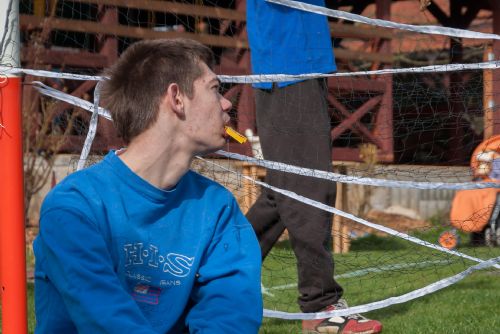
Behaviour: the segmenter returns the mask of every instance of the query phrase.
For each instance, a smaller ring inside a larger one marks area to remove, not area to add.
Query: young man
[[[303,312],[315,312],[346,308],[346,303],[341,298],[343,291],[341,287],[334,279],[334,266],[330,248],[332,217],[329,213],[268,190],[263,190],[253,207],[249,210],[247,217],[254,227],[260,242],[263,259],[267,255],[284,230],[288,230],[292,247],[297,259],[299,296],[298,303]],[[277,83],[261,83],[255,85],[257,127],[264,157],[270,160],[327,171],[331,170],[331,149],[330,120],[327,108],[327,89],[325,80],[306,80]],[[329,27],[325,16],[290,8],[262,0],[247,0],[247,29],[251,54],[252,70],[254,74],[284,74],[329,73],[336,70]],[[335,204],[335,184],[323,180],[268,170],[266,177],[267,182],[274,186],[286,189],[329,205]],[[377,321],[367,319],[359,315],[303,321],[303,331],[314,333],[379,333],[383,326]],[[304,2],[324,7],[324,0],[310,0]]]
[[[41,210],[40,233],[34,244],[36,263],[35,285],[37,326],[36,333],[121,333],[257,333],[262,319],[262,303],[260,289],[260,249],[252,228],[243,215],[231,193],[216,183],[189,170],[192,158],[220,149],[225,143],[224,126],[229,120],[228,111],[232,104],[219,94],[219,81],[212,71],[213,55],[209,49],[195,41],[179,39],[138,42],[129,47],[107,74],[109,79],[104,82],[101,94],[102,103],[111,113],[118,132],[128,146],[124,149],[110,153],[98,164],[69,176],[48,194]]]

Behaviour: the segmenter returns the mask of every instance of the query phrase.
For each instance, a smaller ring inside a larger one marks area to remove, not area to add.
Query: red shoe
[[[324,319],[302,320],[302,327],[303,333],[314,334],[322,333],[331,334],[371,334],[380,333],[382,330],[382,324],[378,321],[368,319],[358,314],[352,314],[354,315],[342,316],[336,316]],[[321,311],[329,311],[347,308],[347,303],[342,299],[335,304],[329,306]]]

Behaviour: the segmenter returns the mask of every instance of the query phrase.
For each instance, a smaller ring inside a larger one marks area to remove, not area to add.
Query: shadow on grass
[[[369,318],[379,320],[383,323],[383,319],[388,319],[395,316],[402,316],[406,314],[411,311],[411,303],[406,303],[404,304],[395,305],[388,307],[387,307],[364,314],[362,314]]]
[[[368,235],[351,240],[351,251],[361,251],[384,250],[398,250],[407,248],[405,241],[399,240],[393,237],[382,237],[374,235]],[[284,240],[277,242],[273,247],[277,249],[288,250],[292,250],[291,244],[289,240]]]
[[[374,235],[368,235],[351,240],[351,251],[361,251],[384,250],[399,250],[407,248],[407,243],[401,240],[397,239],[393,237],[382,237]]]

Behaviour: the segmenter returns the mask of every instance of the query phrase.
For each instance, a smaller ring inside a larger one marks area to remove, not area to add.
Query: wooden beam
[[[253,155],[251,146],[249,142],[250,141],[245,142],[244,144],[240,144],[236,142],[231,141],[231,142],[225,144],[223,148],[225,151],[244,155],[251,156]],[[212,154],[208,154],[204,157],[209,158],[221,158],[221,156],[216,154],[217,153],[210,153]]]
[[[96,81],[83,81],[74,91],[69,94],[76,97],[82,97],[85,93],[94,88],[97,83]],[[53,117],[63,112],[65,108],[73,108],[78,107],[72,105],[67,102],[61,101],[57,101],[52,107],[52,113]],[[82,114],[83,119],[84,118],[90,119],[90,113],[86,112]]]
[[[467,8],[465,13],[462,16],[462,29],[467,29],[475,18],[476,18],[478,14],[481,9],[478,4],[471,3]]]
[[[31,29],[41,27],[45,24],[52,29],[70,31],[127,37],[139,39],[178,38],[180,37],[193,39],[207,45],[231,48],[248,48],[248,42],[244,39],[237,39],[233,37],[221,36],[205,34],[198,34],[187,32],[175,32],[171,31],[165,32],[144,28],[119,25],[104,24],[92,21],[75,20],[60,18],[41,18],[31,15],[22,14],[20,17],[21,27],[24,29]],[[335,48],[336,59],[352,60],[352,59],[390,63],[394,62],[391,54],[361,52]]]
[[[437,20],[441,25],[445,26],[449,26],[450,24],[450,19],[448,15],[435,3],[434,2],[430,2],[429,7],[428,5],[427,9]]]
[[[51,135],[54,141],[62,141],[62,144],[59,153],[68,153],[75,154],[75,152],[81,152],[81,150],[85,141],[85,136],[69,135],[62,136],[58,135]],[[107,146],[103,139],[97,136],[92,143],[92,152],[104,152],[108,151]]]
[[[392,54],[388,53],[371,53],[363,51],[359,51],[349,50],[341,48],[335,48],[334,51],[336,59],[349,60],[361,60],[373,62],[378,62],[387,64],[391,64],[394,62],[394,58]]]
[[[191,16],[197,16],[224,19],[236,21],[246,21],[246,16],[245,12],[211,6],[194,5],[171,1],[166,1],[150,0],[146,1],[142,0],[72,0],[72,2],[87,3],[91,3],[101,5],[114,6],[126,8],[140,9],[145,10]]]
[[[336,147],[334,146],[332,150],[332,161],[349,161],[360,162],[364,161],[360,158],[360,152],[359,148],[341,147]],[[379,162],[392,162],[394,159],[392,152],[378,152],[377,158]]]
[[[485,140],[491,137],[494,133],[494,106],[493,83],[493,70],[483,70],[483,108],[484,114],[483,118],[484,126],[483,139]],[[493,48],[489,45],[484,52],[483,61],[491,61],[495,59],[495,56],[493,52]]]
[[[492,70],[489,78],[483,78],[484,85],[488,79],[490,85],[489,90],[489,95],[491,102],[482,108],[488,108],[488,116],[485,111],[484,138],[486,139],[490,136],[500,134],[500,71],[496,70]],[[493,33],[500,34],[500,2],[495,0],[491,0],[493,23]],[[491,46],[492,53],[488,60],[500,60],[500,41],[496,40],[492,42],[492,48]],[[486,119],[486,117],[490,118]]]
[[[347,235],[343,235],[343,225],[344,220],[342,216],[336,214],[333,218],[332,230],[333,238],[333,253],[339,253],[348,252],[349,248],[344,241],[350,237]],[[344,183],[338,182],[336,185],[336,195],[335,208],[343,211],[347,211],[345,205],[346,202],[344,193],[347,187]],[[343,165],[339,168],[341,174],[346,174],[346,169]]]
[[[21,51],[21,62],[31,62],[35,60],[44,64],[60,66],[64,65],[69,66],[92,68],[104,68],[110,65],[107,58],[100,54],[83,51],[79,49],[63,50],[58,50],[44,49],[36,50],[32,47],[28,46],[29,47],[23,47]]]
[[[43,27],[48,25],[51,29],[89,33],[127,37],[131,38],[142,39],[177,38],[190,38],[204,44],[214,46],[232,48],[248,48],[248,44],[246,40],[241,40],[231,37],[203,34],[198,34],[186,32],[179,32],[167,31],[169,32],[155,31],[150,29],[120,25],[103,24],[98,22],[90,21],[65,19],[63,18],[41,18],[31,15],[23,15],[20,15],[21,29]]]
[[[356,25],[350,24],[338,23],[330,22],[329,25],[331,34],[335,38],[351,38],[368,39],[377,38],[392,39],[400,36],[400,33],[394,32],[394,29],[390,29],[374,27],[363,27]]]
[[[189,16],[197,16],[221,19],[229,20],[238,22],[242,22],[246,21],[246,15],[245,11],[240,11],[212,6],[195,5],[169,1],[163,1],[151,0],[147,1],[141,0],[73,0],[73,2],[82,3],[92,3],[100,5],[114,6],[118,7],[138,9]],[[393,29],[380,28],[376,27],[362,27],[351,24],[347,24],[331,22],[330,27],[333,36],[337,38],[359,38],[363,39],[378,38],[393,39],[396,35]]]
[[[370,99],[366,102],[353,113],[349,115],[349,117],[342,121],[339,125],[332,129],[331,136],[332,140],[337,139],[342,133],[351,128],[368,112],[372,110],[382,100],[382,96],[377,96]]]
[[[359,148],[343,147],[335,147],[335,145],[332,149],[332,161],[338,160],[339,161],[349,161],[362,162],[362,159],[360,157],[360,152]]]
[[[334,91],[346,91],[350,92],[355,91],[372,92],[374,93],[385,92],[386,88],[386,83],[382,80],[373,80],[361,78],[349,77],[329,77],[328,80],[328,86],[330,90]]]
[[[226,64],[222,64],[218,65],[215,66],[214,72],[219,75],[246,75],[251,74],[246,69],[240,66],[237,66],[237,64],[232,64],[228,65],[226,62]]]
[[[357,122],[353,124],[351,129],[362,138],[366,139],[376,145],[377,147],[382,148],[383,145],[378,138],[371,133],[362,123]],[[342,105],[331,93],[327,99],[332,106],[340,112],[332,115],[342,122],[345,118],[346,119],[351,116],[351,114],[344,105]]]

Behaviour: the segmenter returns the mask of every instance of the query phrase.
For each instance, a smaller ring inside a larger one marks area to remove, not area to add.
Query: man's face
[[[228,112],[231,108],[232,104],[219,93],[220,83],[216,76],[208,67],[205,63],[201,63],[200,66],[203,72],[202,76],[195,80],[193,84],[193,95],[192,99],[186,99],[185,106],[188,136],[194,147],[195,154],[204,154],[213,152],[223,147],[226,139],[224,126],[229,122],[230,118]]]

